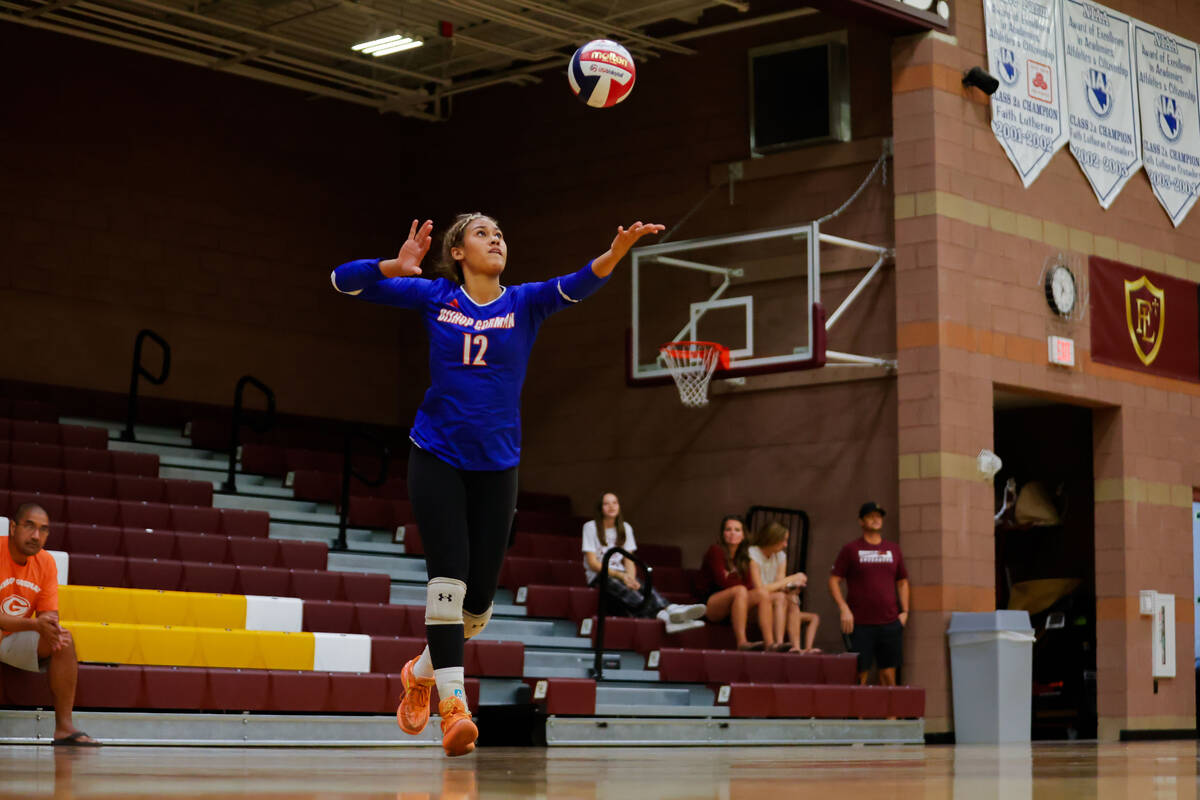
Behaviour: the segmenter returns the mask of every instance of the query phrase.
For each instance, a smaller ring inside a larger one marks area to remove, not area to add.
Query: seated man
[[[25,503],[18,508],[9,524],[8,534],[0,545],[0,662],[28,671],[40,672],[49,671],[49,682],[55,705],[56,723],[53,744],[57,746],[99,746],[98,742],[74,726],[72,716],[77,681],[78,665],[73,639],[59,624],[57,567],[53,557],[43,549],[49,534],[49,519],[44,509],[33,503]]]

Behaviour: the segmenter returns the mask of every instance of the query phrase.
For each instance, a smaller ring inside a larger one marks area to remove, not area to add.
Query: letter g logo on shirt
[[[12,616],[22,617],[26,616],[30,608],[30,602],[24,597],[14,595],[6,598],[0,602],[0,613]]]

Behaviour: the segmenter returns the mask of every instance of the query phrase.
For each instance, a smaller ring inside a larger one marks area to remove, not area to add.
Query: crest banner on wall
[[[1062,0],[1063,63],[1065,76],[1071,152],[1091,185],[1102,207],[1108,209],[1127,181],[1142,166],[1142,148],[1137,89],[1132,48],[1133,19],[1088,0]]]
[[[1143,141],[1143,162],[1154,192],[1175,226],[1180,225],[1200,195],[1200,112],[1198,76],[1198,56],[1196,44],[1139,21],[1134,20],[1134,45]]]
[[[1060,19],[1057,0],[984,0],[985,25],[989,70],[1000,79],[1000,88],[991,96],[992,130],[1027,187],[1035,180],[1057,151],[1068,141],[1069,133],[1064,114],[1065,107],[1063,66],[1060,50]]]

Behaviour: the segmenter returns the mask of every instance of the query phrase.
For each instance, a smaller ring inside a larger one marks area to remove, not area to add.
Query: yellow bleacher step
[[[67,625],[74,638],[80,661],[145,665],[294,670],[313,670],[315,641],[312,633],[255,631],[210,627],[95,622],[74,620]]]
[[[245,629],[247,600],[246,596],[188,592],[66,585],[59,588],[60,617],[64,623],[88,622],[118,624],[186,626],[200,628]]]

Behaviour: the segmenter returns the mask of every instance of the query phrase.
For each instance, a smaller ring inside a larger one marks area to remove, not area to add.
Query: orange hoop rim
[[[718,365],[720,369],[729,369],[729,348],[716,342],[697,340],[681,340],[665,343],[659,347],[659,352],[665,356],[677,359],[689,359],[708,350],[715,350],[718,355]]]

